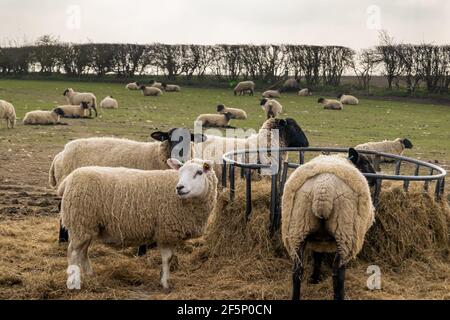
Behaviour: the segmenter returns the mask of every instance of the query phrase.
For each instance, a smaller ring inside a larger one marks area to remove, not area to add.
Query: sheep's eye
[[[203,171],[199,170],[199,172],[198,170],[194,176],[194,178],[198,176],[203,174]]]

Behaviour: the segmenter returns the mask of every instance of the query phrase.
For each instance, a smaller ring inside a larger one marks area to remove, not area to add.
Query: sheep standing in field
[[[60,108],[56,108],[51,111],[44,111],[38,110],[29,112],[25,114],[23,121],[23,125],[56,125],[58,124],[65,125],[65,123],[60,122],[60,117],[64,116],[64,111]]]
[[[88,104],[85,102],[83,102],[79,105],[66,105],[55,107],[57,108],[61,110],[62,110],[63,114],[61,117],[66,118],[85,118],[86,116],[86,112],[89,108]]]
[[[107,96],[101,101],[100,106],[101,108],[110,109],[118,109],[118,103],[116,99],[115,99],[111,96]]]
[[[229,123],[233,116],[232,113],[226,112],[228,113],[220,114],[202,114],[197,117],[196,122],[201,122],[204,128],[205,127],[215,127],[234,128],[229,125]]]
[[[345,265],[358,254],[363,246],[365,234],[371,226],[374,220],[374,212],[368,183],[362,173],[375,173],[368,159],[353,149],[349,149],[349,159],[337,155],[329,156],[319,156],[294,171],[289,178],[286,183],[282,199],[282,238],[285,246],[294,263],[293,276],[293,300],[300,299],[301,282],[304,268],[305,249],[307,245],[313,250],[314,268],[310,281],[316,283],[320,281],[320,270],[323,252],[336,252],[333,264],[333,277],[334,299],[339,300],[344,299],[345,293],[344,289]]]
[[[357,105],[359,104],[359,100],[355,97],[351,95],[341,94],[339,94],[338,97],[337,97],[342,104],[353,105]]]
[[[71,88],[69,88],[64,91],[63,95],[65,96],[67,100],[70,105],[79,105],[83,102],[87,103],[89,106],[89,117],[93,116],[92,115],[92,110],[90,109],[93,109],[95,113],[95,117],[97,117],[97,110],[96,108],[97,104],[97,100],[94,94],[90,93],[82,93],[76,92]]]
[[[299,90],[299,87],[300,79],[294,78],[290,78],[285,81],[282,87],[283,89],[283,91],[294,91]]]
[[[217,112],[220,114],[224,114],[229,113],[232,115],[232,119],[239,119],[243,120],[247,119],[247,115],[245,111],[241,109],[233,108],[228,108],[221,104],[217,106]]]
[[[297,95],[300,96],[311,96],[312,94],[312,90],[308,88],[306,88],[299,90],[299,91]]]
[[[186,240],[198,237],[202,234],[209,216],[216,203],[218,180],[209,161],[191,160],[184,164],[175,159],[169,159],[168,164],[173,170],[144,171],[124,168],[86,167],[76,170],[67,177],[58,189],[58,193],[62,198],[61,216],[64,225],[69,231],[71,241],[68,248],[68,264],[78,266],[84,274],[88,275],[93,273],[88,256],[88,250],[92,240],[97,239],[103,242],[127,246],[153,242],[158,245],[162,258],[161,284],[165,290],[169,290],[169,264],[176,246]]]
[[[135,82],[127,84],[125,88],[129,90],[139,90],[140,88],[140,83],[138,82]]]
[[[281,114],[283,109],[281,104],[276,100],[274,99],[270,99],[264,98],[260,101],[260,105],[265,112],[267,119],[270,118],[275,118],[279,115]]]
[[[324,109],[333,110],[343,110],[343,106],[341,102],[337,100],[327,99],[323,98],[319,98],[317,102],[323,105],[324,105]]]
[[[6,125],[8,130],[9,128],[13,129],[15,127],[16,121],[16,114],[14,106],[10,103],[6,101],[2,100],[0,100],[0,119],[2,119],[6,120]]]
[[[280,98],[281,96],[281,92],[278,90],[268,90],[266,91],[261,95],[265,98]]]
[[[398,155],[402,155],[405,149],[413,149],[413,144],[409,139],[405,138],[398,138],[392,141],[386,140],[379,142],[370,142],[362,144],[356,146],[355,149],[360,150],[367,150]],[[377,171],[381,170],[379,164],[381,162],[391,162],[395,161],[394,159],[382,157],[374,155],[367,155],[373,162]]]
[[[250,95],[252,95],[253,96],[255,88],[255,83],[252,81],[242,81],[244,82],[239,82],[235,88],[234,89],[234,94],[235,96],[239,94],[240,95],[242,95],[244,91],[250,91]]]
[[[141,90],[143,91],[143,95],[146,96],[161,96],[162,94],[162,90],[161,90],[156,87],[151,87],[141,86],[140,89]]]
[[[164,91],[169,92],[180,92],[181,90],[180,86],[176,85],[163,83],[162,86]]]

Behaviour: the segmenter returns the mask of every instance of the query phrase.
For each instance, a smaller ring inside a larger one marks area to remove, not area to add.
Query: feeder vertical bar
[[[424,191],[428,191],[429,187],[429,181],[427,181],[429,180],[425,181],[424,186]],[[429,174],[429,175],[433,175],[434,171],[433,167],[432,169],[431,167]]]
[[[305,151],[300,151],[299,157],[299,161],[301,165],[303,165],[305,161],[304,152]]]
[[[248,220],[252,210],[252,206],[251,187],[251,169],[249,168],[247,168],[245,173],[246,185],[246,218],[248,222]]]
[[[401,160],[397,160],[396,162],[395,171],[395,175],[400,175],[401,165]]]
[[[223,161],[222,172],[222,186],[225,188],[227,184],[227,163],[224,159]]]
[[[284,162],[283,164],[283,168],[281,181],[280,188],[280,199],[282,196],[284,191],[284,187],[287,179],[287,175],[289,167],[288,166],[288,162]]]
[[[420,170],[420,165],[418,164],[417,163],[416,168],[414,174],[415,176],[419,176]]]
[[[277,198],[277,183],[278,177],[277,173],[272,175],[271,186],[271,193],[270,214],[270,232],[273,233],[276,229],[276,224]]]
[[[235,192],[235,166],[234,164],[230,164],[230,201],[232,201],[234,200]]]
[[[380,196],[382,180],[380,179],[376,179],[375,188],[373,198],[373,204],[376,206],[378,206],[379,202],[379,196]]]
[[[438,179],[437,181],[436,179],[435,194],[435,198],[437,201],[440,200],[441,196],[440,198],[441,185],[442,179]]]
[[[408,180],[404,180],[403,187],[404,191],[407,192],[408,192],[409,188],[409,185],[410,181]]]

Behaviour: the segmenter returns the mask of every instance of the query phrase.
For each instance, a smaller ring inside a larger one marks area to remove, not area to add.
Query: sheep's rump
[[[6,101],[2,100],[0,100],[0,119],[5,119],[12,124],[13,128],[16,120],[16,115],[14,106],[10,103]]]
[[[282,235],[283,241],[291,257],[295,258],[300,244],[304,242],[308,236],[319,230],[323,222],[328,234],[335,239],[337,253],[341,255],[343,264],[347,263],[357,255],[363,246],[365,234],[372,224],[374,219],[374,209],[372,205],[369,187],[363,175],[347,160],[339,156],[319,156],[296,170],[289,178],[286,184],[282,201]],[[325,242],[312,242],[313,250],[322,251],[335,250],[328,243],[334,243],[334,239],[321,239]]]
[[[94,235],[107,243],[128,245],[138,245],[148,242],[155,241],[159,244],[171,244],[190,237],[201,236],[208,213],[199,213],[197,206],[204,208],[208,206],[199,199],[181,199],[176,195],[175,188],[178,182],[178,173],[174,170],[162,170],[146,171],[123,168],[85,167],[76,170],[64,180],[58,190],[58,195],[63,196],[61,211],[62,223],[69,231],[70,236],[75,241],[87,234]]]

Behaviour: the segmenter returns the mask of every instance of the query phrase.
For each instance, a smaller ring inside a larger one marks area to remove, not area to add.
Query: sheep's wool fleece
[[[201,114],[196,120],[196,121],[201,122],[205,126],[226,127],[229,123],[229,122],[225,117],[224,115],[220,114]]]
[[[15,120],[16,118],[15,108],[14,108],[12,104],[6,101],[2,100],[0,100],[0,119],[8,119]]]
[[[207,188],[207,193],[200,197],[189,199],[182,199],[177,196],[175,191],[178,180],[178,172],[174,170],[164,170],[146,171],[123,168],[85,167],[76,170],[65,179],[58,190],[58,194],[63,196],[61,213],[63,225],[69,230],[69,234],[73,241],[81,241],[86,235],[97,236],[107,243],[120,244],[127,246],[138,245],[155,241],[160,245],[172,245],[186,239],[197,237],[201,235],[210,213],[215,205],[217,193],[217,178],[212,170],[206,174]]]
[[[247,119],[247,114],[244,110],[236,108],[225,108],[219,112],[220,114],[231,113],[233,119],[243,119],[243,120]]]
[[[40,124],[44,125],[49,124],[57,124],[59,121],[59,116],[55,113],[51,111],[44,111],[38,110],[36,111],[32,111],[25,114],[23,121],[24,124]]]
[[[340,98],[340,102],[344,104],[353,105],[357,105],[359,104],[359,100],[355,97],[351,95],[344,95]]]
[[[350,161],[341,156],[319,156],[294,171],[286,183],[282,201],[282,237],[285,247],[292,258],[296,259],[299,246],[305,241],[308,235],[318,230],[322,219],[325,219],[325,227],[328,233],[335,238],[337,250],[342,259],[341,263],[346,264],[357,255],[363,246],[365,234],[371,226],[374,220],[374,210],[371,200],[369,187],[365,178]]]
[[[370,142],[356,146],[355,149],[360,150],[368,150],[399,155],[403,154],[404,148],[400,138],[398,138],[393,141],[389,141],[387,140],[380,142]]]

